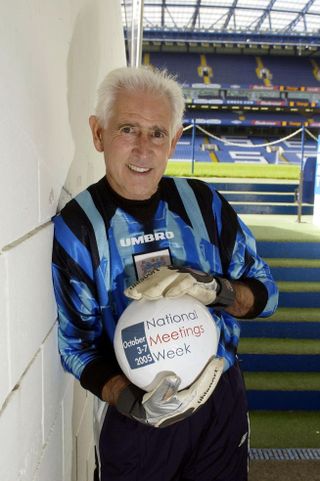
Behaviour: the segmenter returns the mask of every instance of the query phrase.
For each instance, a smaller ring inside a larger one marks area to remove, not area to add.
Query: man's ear
[[[104,151],[102,135],[103,130],[100,126],[99,122],[96,116],[92,115],[89,119],[89,124],[92,132],[93,142],[97,151],[99,152],[103,152]]]
[[[171,157],[174,152],[174,151],[179,140],[183,132],[183,127],[181,127],[176,133],[171,141],[170,152],[169,157]]]

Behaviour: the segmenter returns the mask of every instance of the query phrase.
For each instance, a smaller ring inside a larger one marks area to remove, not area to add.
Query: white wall
[[[104,171],[103,158],[93,150],[87,119],[94,107],[97,86],[108,70],[125,64],[125,56],[119,0],[13,0],[1,3],[0,28],[0,148],[0,374],[0,481],[92,481],[93,455],[91,416],[92,397],[84,391],[72,377],[62,371],[57,353],[56,310],[52,291],[50,265],[52,240],[52,225],[50,219],[69,198],[103,175]]]
[[[315,178],[315,187],[314,191],[315,195],[314,202],[313,223],[314,224],[318,226],[320,226],[320,135],[318,136],[317,151],[316,169]]]

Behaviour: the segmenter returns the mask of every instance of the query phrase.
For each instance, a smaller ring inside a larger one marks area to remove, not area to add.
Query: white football
[[[114,346],[117,359],[122,371],[132,383],[147,391],[151,391],[158,383],[165,374],[173,372],[181,378],[180,390],[186,388],[196,379],[212,356],[216,356],[220,331],[216,325],[215,318],[203,304],[190,296],[185,296],[175,299],[162,298],[154,301],[139,300],[131,302],[121,316],[117,324],[114,339]]]

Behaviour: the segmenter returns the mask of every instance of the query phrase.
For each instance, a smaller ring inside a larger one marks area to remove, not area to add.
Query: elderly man
[[[174,150],[182,131],[184,100],[180,85],[165,72],[143,67],[118,69],[109,73],[100,86],[96,112],[89,120],[95,148],[105,156],[106,176],[70,201],[54,219],[55,233],[53,256],[53,276],[59,316],[59,348],[64,368],[73,373],[83,386],[95,395],[95,431],[99,481],[247,481],[248,427],[246,396],[237,360],[237,348],[240,330],[238,319],[272,315],[276,307],[278,292],[268,267],[257,253],[253,236],[223,197],[210,185],[197,180],[163,177],[167,162]],[[186,389],[178,391],[180,379],[168,375],[149,395],[134,385],[123,375],[114,355],[113,338],[117,321],[131,299],[158,299],[162,297],[178,297],[185,294],[193,296],[207,306],[219,328],[220,335],[217,356],[209,362],[194,383]],[[150,263],[143,262],[147,254],[154,261],[150,273]],[[138,237],[149,242],[133,242]]]

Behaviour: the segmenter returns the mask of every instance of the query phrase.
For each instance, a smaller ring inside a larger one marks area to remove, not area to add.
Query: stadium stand
[[[202,77],[198,75],[198,67],[200,64],[200,58],[199,54],[188,54],[187,58],[180,53],[169,53],[157,52],[150,54],[150,63],[156,67],[163,69],[164,68],[173,74],[177,75],[177,79],[182,83],[197,83],[202,81]]]
[[[157,67],[162,68],[166,68],[171,72],[178,75],[178,80],[187,84],[201,83],[203,79],[200,68],[203,64],[212,70],[210,77],[210,83],[214,84],[239,85],[264,85],[264,78],[260,78],[257,74],[258,57],[251,55],[228,55],[172,52],[168,53],[160,52],[150,52],[148,62]],[[309,58],[301,58],[281,56],[274,56],[267,55],[259,57],[263,67],[270,71],[271,75],[271,85],[277,85],[320,87],[320,80],[317,80],[313,72],[314,68]]]
[[[308,58],[299,58],[298,61],[296,57],[285,57],[281,58],[269,56],[263,57],[264,65],[272,72],[272,84],[277,85],[311,86],[318,87],[320,86],[320,81],[315,78],[312,71],[312,64]]]
[[[299,128],[320,128],[320,81],[315,74],[318,70],[318,60],[296,56],[257,54],[247,55],[242,52],[223,54],[210,52],[205,50],[197,52],[151,51],[145,57],[146,62],[160,68],[167,68],[185,86],[186,94],[185,128],[193,124],[194,132],[194,146],[192,142],[192,128],[187,131],[178,144],[172,161],[181,161],[235,163],[283,164],[304,165],[308,159],[315,156],[316,146],[314,140],[307,138],[304,145],[304,163],[301,162],[301,137],[286,141],[279,142],[270,148],[260,145],[279,140]],[[278,209],[287,213],[297,206],[289,206],[288,210]],[[206,135],[195,126],[202,126],[208,134]],[[221,138],[221,141],[211,138],[211,134]],[[241,145],[229,145],[228,141],[233,143]],[[243,213],[249,207],[243,207]],[[263,209],[264,214],[269,211]],[[246,129],[251,132],[246,134]]]
[[[213,68],[213,83],[230,84],[259,84],[263,85],[263,80],[258,78],[255,71],[256,67],[255,57],[247,55],[229,55],[225,56],[216,54],[207,54],[206,56],[208,64]]]
[[[214,139],[209,136],[197,135],[194,147],[192,145],[192,139],[190,131],[179,140],[173,159],[179,161],[190,161],[194,155],[195,162],[210,162],[214,161],[231,163],[232,162],[246,162],[267,163],[271,164],[280,163],[289,163],[301,165],[301,139],[295,140],[290,139],[277,143],[275,148],[269,149],[265,146],[260,146],[269,142],[279,141],[278,137],[240,136],[222,135],[220,140]],[[305,160],[316,155],[316,143],[311,140],[307,140],[304,145],[304,158]],[[230,145],[227,143],[238,144],[240,145]],[[256,144],[257,148],[253,148]]]
[[[287,112],[283,113],[277,112],[254,112],[238,110],[239,111],[224,111],[216,109],[215,110],[209,109],[188,109],[186,113],[185,118],[189,120],[193,119],[198,119],[217,120],[217,123],[228,125],[228,123],[237,120],[243,124],[246,122],[254,125],[256,123],[264,121],[278,123],[278,125],[282,125],[286,122],[295,122],[301,124],[308,121],[308,117],[300,113]],[[315,116],[312,116],[312,121],[315,121]]]
[[[210,153],[209,151],[202,148],[203,145],[209,143],[208,139],[202,136],[201,137],[197,136],[195,140],[194,148],[193,149],[191,135],[184,135],[180,140],[177,145],[175,153],[173,159],[179,161],[190,161],[194,155],[195,161],[200,162],[211,162]]]

